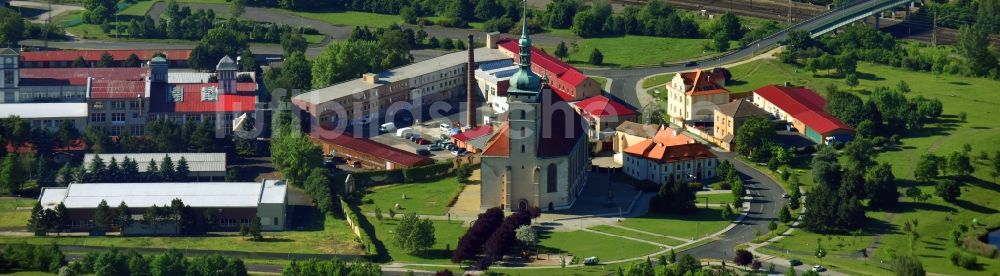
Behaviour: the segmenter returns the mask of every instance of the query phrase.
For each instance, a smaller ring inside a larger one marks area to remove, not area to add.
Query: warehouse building
[[[99,156],[106,165],[113,159],[120,164],[126,158],[136,161],[139,173],[147,172],[148,167],[151,160],[159,164],[166,156],[170,156],[171,160],[176,165],[182,158],[187,162],[190,171],[189,176],[191,181],[200,182],[222,181],[225,179],[227,159],[226,158],[226,153],[141,153],[119,154],[95,154],[89,153],[84,156],[83,168],[89,168],[95,156]]]

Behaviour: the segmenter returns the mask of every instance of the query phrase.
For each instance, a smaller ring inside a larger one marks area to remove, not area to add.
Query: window
[[[14,72],[12,71],[5,71],[4,74],[4,84],[11,85],[13,85],[14,81]]]
[[[137,101],[131,101],[129,102],[128,102],[130,110],[131,109],[138,109],[139,105],[139,102]]]
[[[144,126],[140,125],[136,125],[131,127],[131,134],[133,135],[140,136],[144,134]]]
[[[91,104],[91,108],[94,109],[103,109],[104,107],[104,102],[102,101],[95,101]]]
[[[112,122],[124,122],[126,118],[126,117],[125,113],[113,113],[112,112],[111,117]]]
[[[90,121],[93,122],[105,122],[106,120],[105,114],[103,113],[91,113],[90,116]]]
[[[229,218],[224,218],[220,219],[220,225],[224,227],[230,227],[235,226],[237,225],[237,221],[235,219]]]
[[[557,191],[557,187],[558,175],[557,168],[555,164],[549,164],[547,168],[546,177],[547,175],[547,192],[552,193]]]
[[[112,108],[115,109],[125,109],[126,107],[126,102],[120,101],[112,101],[111,104]]]
[[[119,126],[112,126],[110,129],[110,135],[113,136],[120,136],[122,132],[123,127]]]

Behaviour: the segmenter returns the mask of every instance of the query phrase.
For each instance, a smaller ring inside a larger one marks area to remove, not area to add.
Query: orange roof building
[[[691,122],[712,122],[715,106],[729,102],[729,92],[725,87],[727,75],[719,71],[707,71],[697,70],[695,71],[678,73],[670,82],[665,85],[668,95],[668,112],[672,123],[679,125]]]
[[[660,129],[653,138],[642,141],[629,146],[623,150],[623,171],[635,179],[643,181],[647,180],[657,184],[663,184],[678,181],[697,181],[714,177],[714,170],[717,163],[716,157],[706,145],[695,142],[692,138],[683,135],[672,129]]]

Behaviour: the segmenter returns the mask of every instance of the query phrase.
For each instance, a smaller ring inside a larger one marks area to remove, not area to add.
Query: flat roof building
[[[225,179],[227,161],[226,157],[226,153],[139,153],[117,154],[97,154],[89,153],[84,156],[83,168],[89,168],[95,156],[99,156],[103,161],[107,165],[113,157],[120,164],[126,157],[137,162],[138,172],[146,172],[148,168],[150,160],[160,163],[166,156],[170,156],[172,162],[176,165],[182,157],[188,164],[190,172],[189,176],[192,181],[220,181]]]
[[[180,199],[184,204],[196,209],[216,209],[220,213],[213,230],[232,231],[238,230],[240,224],[248,223],[254,216],[261,217],[262,230],[275,231],[285,230],[286,221],[287,187],[285,180],[266,180],[261,182],[219,182],[199,183],[195,182],[169,183],[73,183],[66,187],[47,187],[42,189],[39,199],[41,205],[47,209],[55,208],[60,203],[64,204],[69,214],[67,229],[74,231],[85,231],[92,227],[94,209],[104,200],[113,208],[122,202],[128,205],[131,215],[143,214],[144,210],[153,206],[169,206],[174,199]],[[144,226],[136,225],[137,230]]]

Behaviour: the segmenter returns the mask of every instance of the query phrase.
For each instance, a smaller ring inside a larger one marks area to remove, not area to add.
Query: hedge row
[[[451,162],[441,162],[430,165],[410,168],[402,170],[403,177],[406,183],[418,182],[441,177],[450,173],[454,167]]]
[[[342,197],[338,197],[345,217],[351,225],[352,229],[361,241],[362,246],[368,255],[378,256],[379,254],[374,238],[374,230],[369,223],[368,226],[364,216],[360,214],[360,212],[344,201]]]

